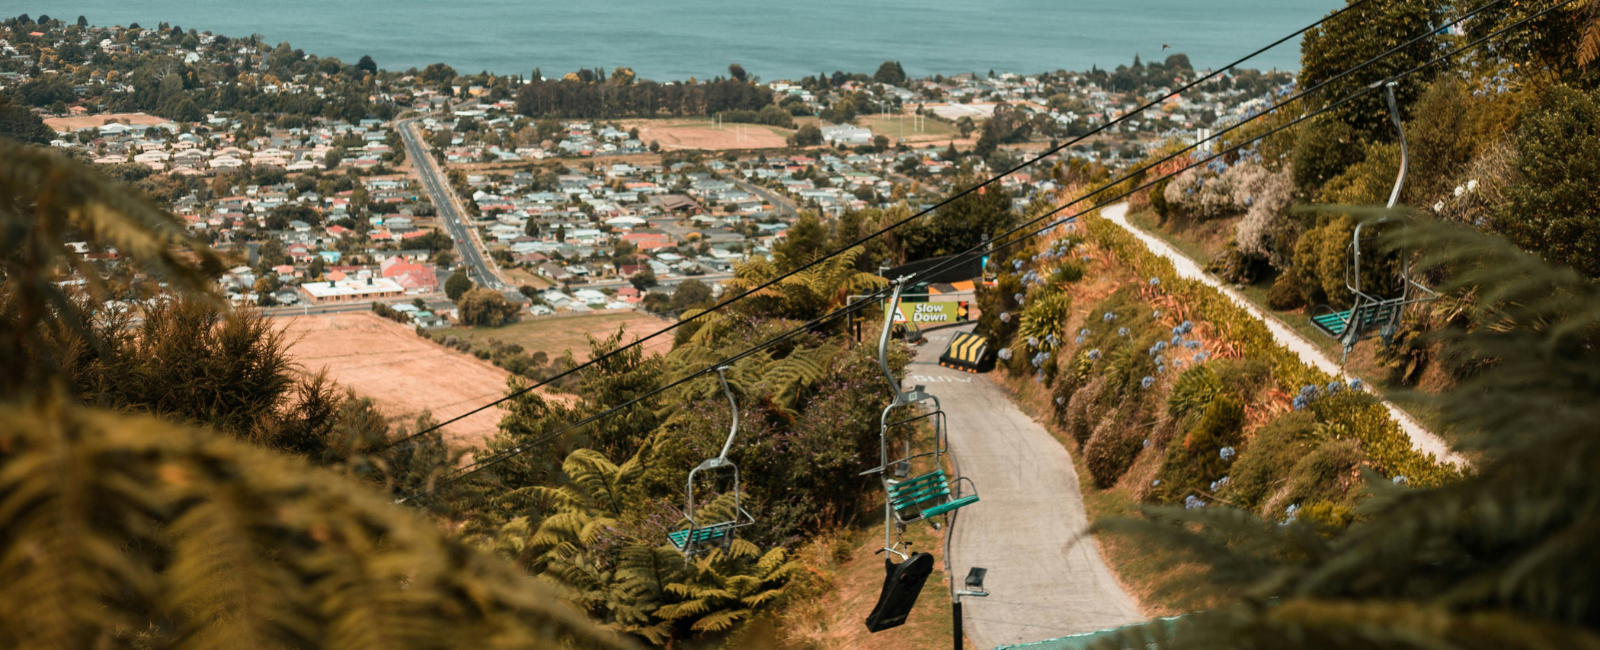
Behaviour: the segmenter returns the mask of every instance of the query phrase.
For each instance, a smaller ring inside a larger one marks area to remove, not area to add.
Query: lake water
[[[1184,51],[1198,67],[1219,66],[1309,23],[1341,4],[1338,0],[928,0],[917,2],[877,0],[610,0],[603,2],[576,0],[263,0],[68,0],[53,2],[24,1],[3,12],[8,16],[26,12],[70,20],[84,14],[94,25],[139,23],[148,28],[162,22],[234,36],[258,33],[269,43],[288,41],[305,51],[352,61],[368,53],[385,69],[400,70],[443,60],[461,72],[529,73],[536,65],[549,78],[583,67],[633,67],[641,77],[662,80],[725,75],[728,64],[737,62],[762,79],[775,80],[837,70],[872,72],[884,60],[897,60],[914,76],[990,70],[1024,73],[1128,64],[1136,53],[1149,60]],[[1298,68],[1297,40],[1255,59],[1255,68]]]

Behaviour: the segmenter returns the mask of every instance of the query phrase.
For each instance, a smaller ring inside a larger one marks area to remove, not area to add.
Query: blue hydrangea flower
[[[1299,395],[1305,397],[1309,400],[1314,400],[1317,396],[1317,387],[1309,384],[1303,386],[1300,390]]]
[[[1091,334],[1091,330],[1085,328],[1081,329],[1078,335],[1080,337],[1086,337]]]
[[[1189,349],[1199,349],[1201,346],[1201,342],[1197,340],[1192,340],[1184,343],[1185,347]]]
[[[1214,493],[1218,491],[1222,487],[1226,486],[1230,481],[1230,477],[1225,476],[1210,483],[1210,491]]]
[[[1157,479],[1152,481],[1152,486],[1159,486],[1161,482],[1160,481],[1159,479]]]
[[[1035,337],[1028,337],[1028,343],[1030,347],[1038,348],[1039,340]]]
[[[1173,336],[1170,340],[1171,345],[1177,346],[1183,343],[1183,339],[1181,335],[1176,335],[1178,336]]]
[[[1160,282],[1159,278],[1153,277],[1149,279],[1149,286],[1159,286]]]
[[[1197,363],[1201,363],[1208,357],[1207,353],[1202,351],[1194,354],[1192,358],[1193,362]]]
[[[1167,347],[1167,343],[1164,341],[1159,341],[1154,345],[1154,349],[1158,351],[1164,351]]]
[[[1180,337],[1184,334],[1182,326],[1176,326],[1172,328],[1171,332],[1174,338]]]
[[[1058,337],[1054,334],[1049,334],[1046,339],[1047,342],[1050,347],[1055,347],[1059,346],[1059,341]]]
[[[1001,348],[997,353],[998,357],[1003,360],[1009,361],[1013,356],[1012,351],[1008,348]]]
[[[1306,397],[1302,395],[1303,396],[1296,396],[1292,402],[1293,409],[1297,411],[1303,410],[1310,404]]]
[[[1014,270],[1020,270],[1023,266],[1023,260],[1013,260],[1013,266]]]
[[[1129,335],[1129,331],[1127,327],[1122,327],[1118,329],[1118,335],[1122,337],[1126,337]]]
[[[1102,318],[1103,322],[1110,322],[1116,320],[1116,314],[1110,312],[1106,312]]]
[[[1059,406],[1064,405],[1066,399],[1059,396],[1055,398],[1055,403]]]
[[[1164,374],[1167,368],[1166,365],[1158,365],[1156,369],[1157,374]]]
[[[1335,395],[1342,391],[1343,387],[1342,383],[1338,381],[1333,381],[1326,386],[1325,390],[1328,395]]]
[[[1301,508],[1296,504],[1292,504],[1286,508],[1286,519],[1283,523],[1287,524],[1293,523],[1296,521],[1298,510]]]
[[[1392,478],[1392,483],[1398,485],[1408,485],[1409,481],[1404,475],[1398,475]]]
[[[1225,461],[1230,461],[1236,457],[1237,453],[1234,447],[1230,446],[1224,446],[1219,451],[1219,457]]]
[[[1361,391],[1363,388],[1363,382],[1359,379],[1351,379],[1348,383],[1350,390],[1355,391]]]
[[[1013,297],[1015,302],[1020,306],[1024,303],[1025,296],[1021,293],[1016,293]]]
[[[1088,352],[1086,356],[1092,361],[1098,360],[1101,356],[1100,349],[1093,349]]]
[[[1155,382],[1155,378],[1151,376],[1145,376],[1141,381],[1141,388],[1150,388]]]
[[[1011,315],[1007,312],[1000,312],[999,319],[1004,323],[1009,323],[1011,319]]]
[[[1196,509],[1205,507],[1205,502],[1195,495],[1189,495],[1184,502],[1185,509]]]
[[[1187,334],[1191,332],[1193,328],[1193,323],[1187,320],[1180,324],[1181,332],[1179,332],[1183,334]]]
[[[1146,448],[1150,447],[1153,443],[1151,439],[1145,438],[1142,442],[1142,447]]]

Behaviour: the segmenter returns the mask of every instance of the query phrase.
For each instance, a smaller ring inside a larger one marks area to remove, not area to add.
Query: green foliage
[[[1178,377],[1168,398],[1167,405],[1167,414],[1176,421],[1191,414],[1203,411],[1210,403],[1223,394],[1224,388],[1221,381],[1213,369],[1214,364],[1204,364],[1193,366]]]
[[[127,262],[121,267],[126,277],[136,271],[169,284],[174,291],[214,300],[209,279],[222,270],[221,257],[190,235],[182,222],[57,152],[0,139],[0,223],[6,236],[0,238],[0,276],[4,276],[3,294],[5,306],[0,315],[1,329],[15,333],[0,343],[0,395],[39,387],[37,373],[59,365],[63,360],[30,358],[30,351],[48,348],[38,340],[44,330],[39,324],[52,314],[60,316],[60,326],[79,333],[89,330],[63,280],[82,280],[91,300],[109,298],[104,275],[85,256],[77,254],[66,243],[87,240],[92,253],[100,254],[113,247]]]
[[[1292,269],[1278,275],[1269,289],[1266,299],[1269,308],[1280,311],[1286,311],[1298,309],[1306,305],[1306,298],[1301,276]]]
[[[1325,183],[1362,159],[1363,150],[1352,127],[1342,121],[1324,115],[1299,127],[1292,155],[1294,185],[1308,192],[1314,192]]]
[[[1209,491],[1209,483],[1227,475],[1231,463],[1220,454],[1222,447],[1238,447],[1243,421],[1243,407],[1237,399],[1225,395],[1209,402],[1196,425],[1190,428],[1183,439],[1169,444],[1158,477],[1159,483],[1151,491],[1152,497],[1160,503],[1178,503],[1201,491]]]
[[[1219,495],[1235,506],[1276,520],[1282,518],[1282,512],[1261,512],[1260,508],[1282,485],[1300,460],[1308,456],[1323,441],[1317,434],[1316,417],[1309,412],[1301,411],[1282,415],[1256,431],[1238,460],[1229,471],[1230,480],[1226,488]]]
[[[1308,31],[1301,42],[1302,68],[1298,81],[1300,86],[1309,88],[1330,80],[1356,63],[1375,58],[1415,36],[1433,31],[1446,6],[1436,0],[1383,0],[1353,6],[1342,16]],[[1423,39],[1379,60],[1359,74],[1346,75],[1332,82],[1316,95],[1319,108],[1360,91],[1374,79],[1387,78],[1427,62],[1436,55],[1436,43],[1428,39]],[[1370,92],[1334,110],[1337,119],[1347,125],[1363,138],[1387,142],[1395,138],[1382,92]],[[1394,89],[1401,108],[1407,107],[1422,93],[1423,82],[1436,71],[1435,66],[1410,75]],[[1297,150],[1295,163],[1298,168],[1302,158]]]
[[[448,277],[444,285],[444,289],[448,298],[453,302],[459,300],[461,296],[473,289],[473,283],[464,272],[457,270]]]
[[[57,137],[53,129],[49,127],[36,115],[25,106],[13,103],[6,94],[0,94],[0,138],[9,138],[21,143],[45,145]]]
[[[1148,431],[1143,422],[1135,422],[1137,413],[1127,413],[1114,410],[1102,419],[1084,445],[1084,462],[1097,488],[1104,489],[1113,486],[1133,462],[1142,446]]]
[[[1446,291],[1473,291],[1479,298],[1470,311],[1474,327],[1442,331],[1451,355],[1492,361],[1440,400],[1445,414],[1458,428],[1472,432],[1459,447],[1479,452],[1474,473],[1435,487],[1406,489],[1378,479],[1368,485],[1375,498],[1364,506],[1362,518],[1340,533],[1318,524],[1351,516],[1335,502],[1306,506],[1303,518],[1315,521],[1278,527],[1228,508],[1151,512],[1157,520],[1101,523],[1098,530],[1132,533],[1179,548],[1182,558],[1209,567],[1201,579],[1231,585],[1242,601],[1187,618],[1174,630],[1131,630],[1125,642],[1136,648],[1161,634],[1164,647],[1266,647],[1291,636],[1305,646],[1370,648],[1471,647],[1526,648],[1597,646],[1591,538],[1600,515],[1600,484],[1591,468],[1599,460],[1600,384],[1593,370],[1600,365],[1593,342],[1600,331],[1600,289],[1572,269],[1552,266],[1508,243],[1460,226],[1419,223],[1398,234],[1395,241],[1427,250],[1429,266],[1447,274]],[[1307,455],[1293,473],[1345,475],[1360,456],[1348,444]],[[1376,461],[1384,451],[1363,441],[1360,449]],[[1331,422],[1322,430],[1335,436],[1344,423]]]
[[[1070,315],[1071,301],[1070,296],[1060,290],[1059,291],[1036,292],[1022,312],[1018,336],[1022,340],[1038,340],[1040,344],[1037,349],[1054,349],[1045,340],[1050,337],[1058,337],[1064,333],[1064,328]]]
[[[498,561],[472,552],[378,495],[329,473],[254,447],[152,419],[47,403],[28,407],[0,406],[0,566],[8,568],[7,606],[0,608],[0,643],[10,647],[78,647],[98,643],[146,647],[250,647],[429,648],[452,643],[534,645],[566,639],[612,647],[620,644],[572,610],[556,605],[552,594]]]
[[[460,322],[465,325],[474,326],[497,326],[516,319],[520,308],[515,304],[509,302],[502,293],[489,289],[473,289],[460,295],[456,302]]]
[[[894,245],[900,249],[904,260],[913,261],[963,252],[982,243],[986,237],[993,237],[1015,226],[1019,216],[1012,208],[1010,195],[996,184],[965,195],[940,208],[931,216],[922,218],[900,228],[893,233]],[[964,189],[977,185],[978,179],[966,178],[954,182],[950,187]]]
[[[1600,156],[1600,105],[1594,93],[1563,86],[1556,86],[1530,111],[1514,139],[1519,153],[1514,167],[1514,180],[1507,190],[1508,203],[1495,215],[1494,229],[1523,248],[1535,252],[1552,263],[1570,266],[1590,277],[1600,277]]]

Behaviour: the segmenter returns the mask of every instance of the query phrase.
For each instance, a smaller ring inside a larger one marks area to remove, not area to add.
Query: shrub
[[[1193,319],[1208,321],[1218,335],[1245,354],[1264,361],[1279,389],[1292,393],[1305,384],[1324,385],[1336,379],[1302,362],[1297,355],[1275,342],[1267,326],[1221,293],[1200,282],[1177,276],[1171,262],[1152,254],[1130,233],[1107,220],[1090,216],[1084,220],[1090,238],[1120,258],[1138,273],[1160,278],[1162,289],[1189,309]],[[1385,476],[1406,475],[1413,486],[1436,486],[1460,477],[1457,470],[1413,449],[1409,439],[1376,400],[1347,391],[1338,396],[1316,400],[1312,408],[1321,418],[1342,420],[1337,435],[1361,441],[1363,450]]]
[[[1135,410],[1123,407],[1111,411],[1102,419],[1084,445],[1084,460],[1096,487],[1103,489],[1112,487],[1132,464],[1142,445],[1145,430]]]
[[[1103,376],[1097,376],[1071,396],[1066,412],[1066,430],[1080,448],[1090,437],[1101,413],[1099,403],[1107,388],[1107,379]]]
[[[1507,190],[1509,201],[1495,217],[1495,228],[1524,249],[1531,250],[1552,263],[1573,267],[1590,278],[1600,277],[1600,104],[1593,94],[1562,85],[1554,87],[1524,121],[1515,139],[1519,155],[1515,164],[1514,182]]]
[[[1169,444],[1159,475],[1160,485],[1150,493],[1158,500],[1164,502],[1180,502],[1199,491],[1208,491],[1211,482],[1226,475],[1233,460],[1223,458],[1221,451],[1224,447],[1234,447],[1237,452],[1243,419],[1243,408],[1237,400],[1228,396],[1220,396],[1209,403],[1197,424],[1191,428],[1179,444]]]
[[[1269,308],[1280,311],[1294,310],[1305,306],[1305,294],[1298,275],[1292,268],[1280,274],[1274,281],[1266,296],[1267,304]]]
[[[1240,253],[1251,257],[1264,259],[1276,268],[1283,269],[1292,261],[1294,236],[1298,233],[1296,223],[1287,213],[1293,202],[1295,189],[1292,176],[1292,165],[1285,165],[1283,170],[1273,173],[1264,173],[1251,177],[1252,182],[1238,190],[1245,195],[1239,200],[1245,206],[1246,214],[1235,226],[1235,242]]]
[[[1239,507],[1255,511],[1268,496],[1276,483],[1287,476],[1296,463],[1314,449],[1318,442],[1315,437],[1317,426],[1315,417],[1307,412],[1301,411],[1286,414],[1272,421],[1257,431],[1229,473],[1230,480],[1224,496]],[[1274,513],[1261,513],[1269,516]]]
[[[1328,440],[1298,460],[1287,474],[1284,486],[1269,497],[1264,506],[1269,517],[1282,512],[1290,505],[1298,504],[1303,507],[1314,502],[1339,503],[1347,504],[1360,493],[1359,467],[1367,461],[1359,442],[1352,440]]]
[[[1193,366],[1179,376],[1168,399],[1167,412],[1173,420],[1181,419],[1193,412],[1203,411],[1213,400],[1223,392],[1222,384],[1212,368],[1213,363]]]
[[[1342,121],[1329,116],[1323,116],[1300,126],[1292,158],[1292,174],[1294,185],[1309,193],[1319,190],[1325,183],[1362,159],[1364,152],[1351,127]]]

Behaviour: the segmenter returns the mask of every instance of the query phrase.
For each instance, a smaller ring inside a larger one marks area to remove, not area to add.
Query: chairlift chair
[[[953,478],[944,471],[941,461],[948,452],[948,435],[945,415],[937,398],[918,385],[908,391],[902,389],[901,382],[895,378],[887,359],[889,341],[904,284],[904,278],[896,281],[879,342],[880,367],[895,397],[883,411],[880,420],[880,465],[862,474],[879,474],[886,492],[884,550],[905,558],[906,554],[899,551],[892,538],[895,528],[947,514],[980,500],[975,487],[970,479],[958,475]],[[913,425],[922,420],[930,420],[934,428],[934,442],[931,450],[913,454],[909,438],[903,444],[904,454],[895,460],[890,458],[891,432],[896,427]],[[925,402],[931,403],[931,410],[894,420],[896,412]],[[932,457],[932,470],[911,477],[912,460]],[[963,495],[962,484],[972,491]]]
[[[756,523],[753,517],[741,504],[739,469],[727,456],[738,432],[739,417],[738,408],[725,376],[726,367],[718,367],[717,372],[724,393],[728,399],[732,414],[732,423],[729,434],[718,456],[704,461],[691,470],[687,481],[685,514],[688,524],[687,528],[671,532],[667,535],[669,543],[686,557],[692,557],[706,548],[716,546],[727,548],[731,543],[736,529]],[[733,503],[731,514],[727,519],[706,523],[696,519],[695,506],[697,476],[701,482],[707,481],[703,471],[711,475],[731,474]]]
[[[1344,358],[1358,341],[1379,336],[1387,346],[1398,331],[1404,310],[1409,304],[1433,300],[1437,294],[1416,280],[1411,271],[1409,250],[1400,250],[1400,286],[1396,295],[1377,295],[1379,291],[1363,284],[1361,264],[1362,246],[1375,240],[1376,236],[1363,237],[1363,228],[1396,221],[1394,217],[1385,216],[1374,221],[1357,224],[1351,242],[1345,272],[1346,286],[1355,298],[1350,309],[1337,310],[1326,304],[1313,307],[1310,322],[1315,328],[1342,343]],[[1385,84],[1386,97],[1392,121],[1398,127],[1401,152],[1400,170],[1387,204],[1391,209],[1396,205],[1405,180],[1409,159],[1404,129],[1393,90],[1395,82]]]

